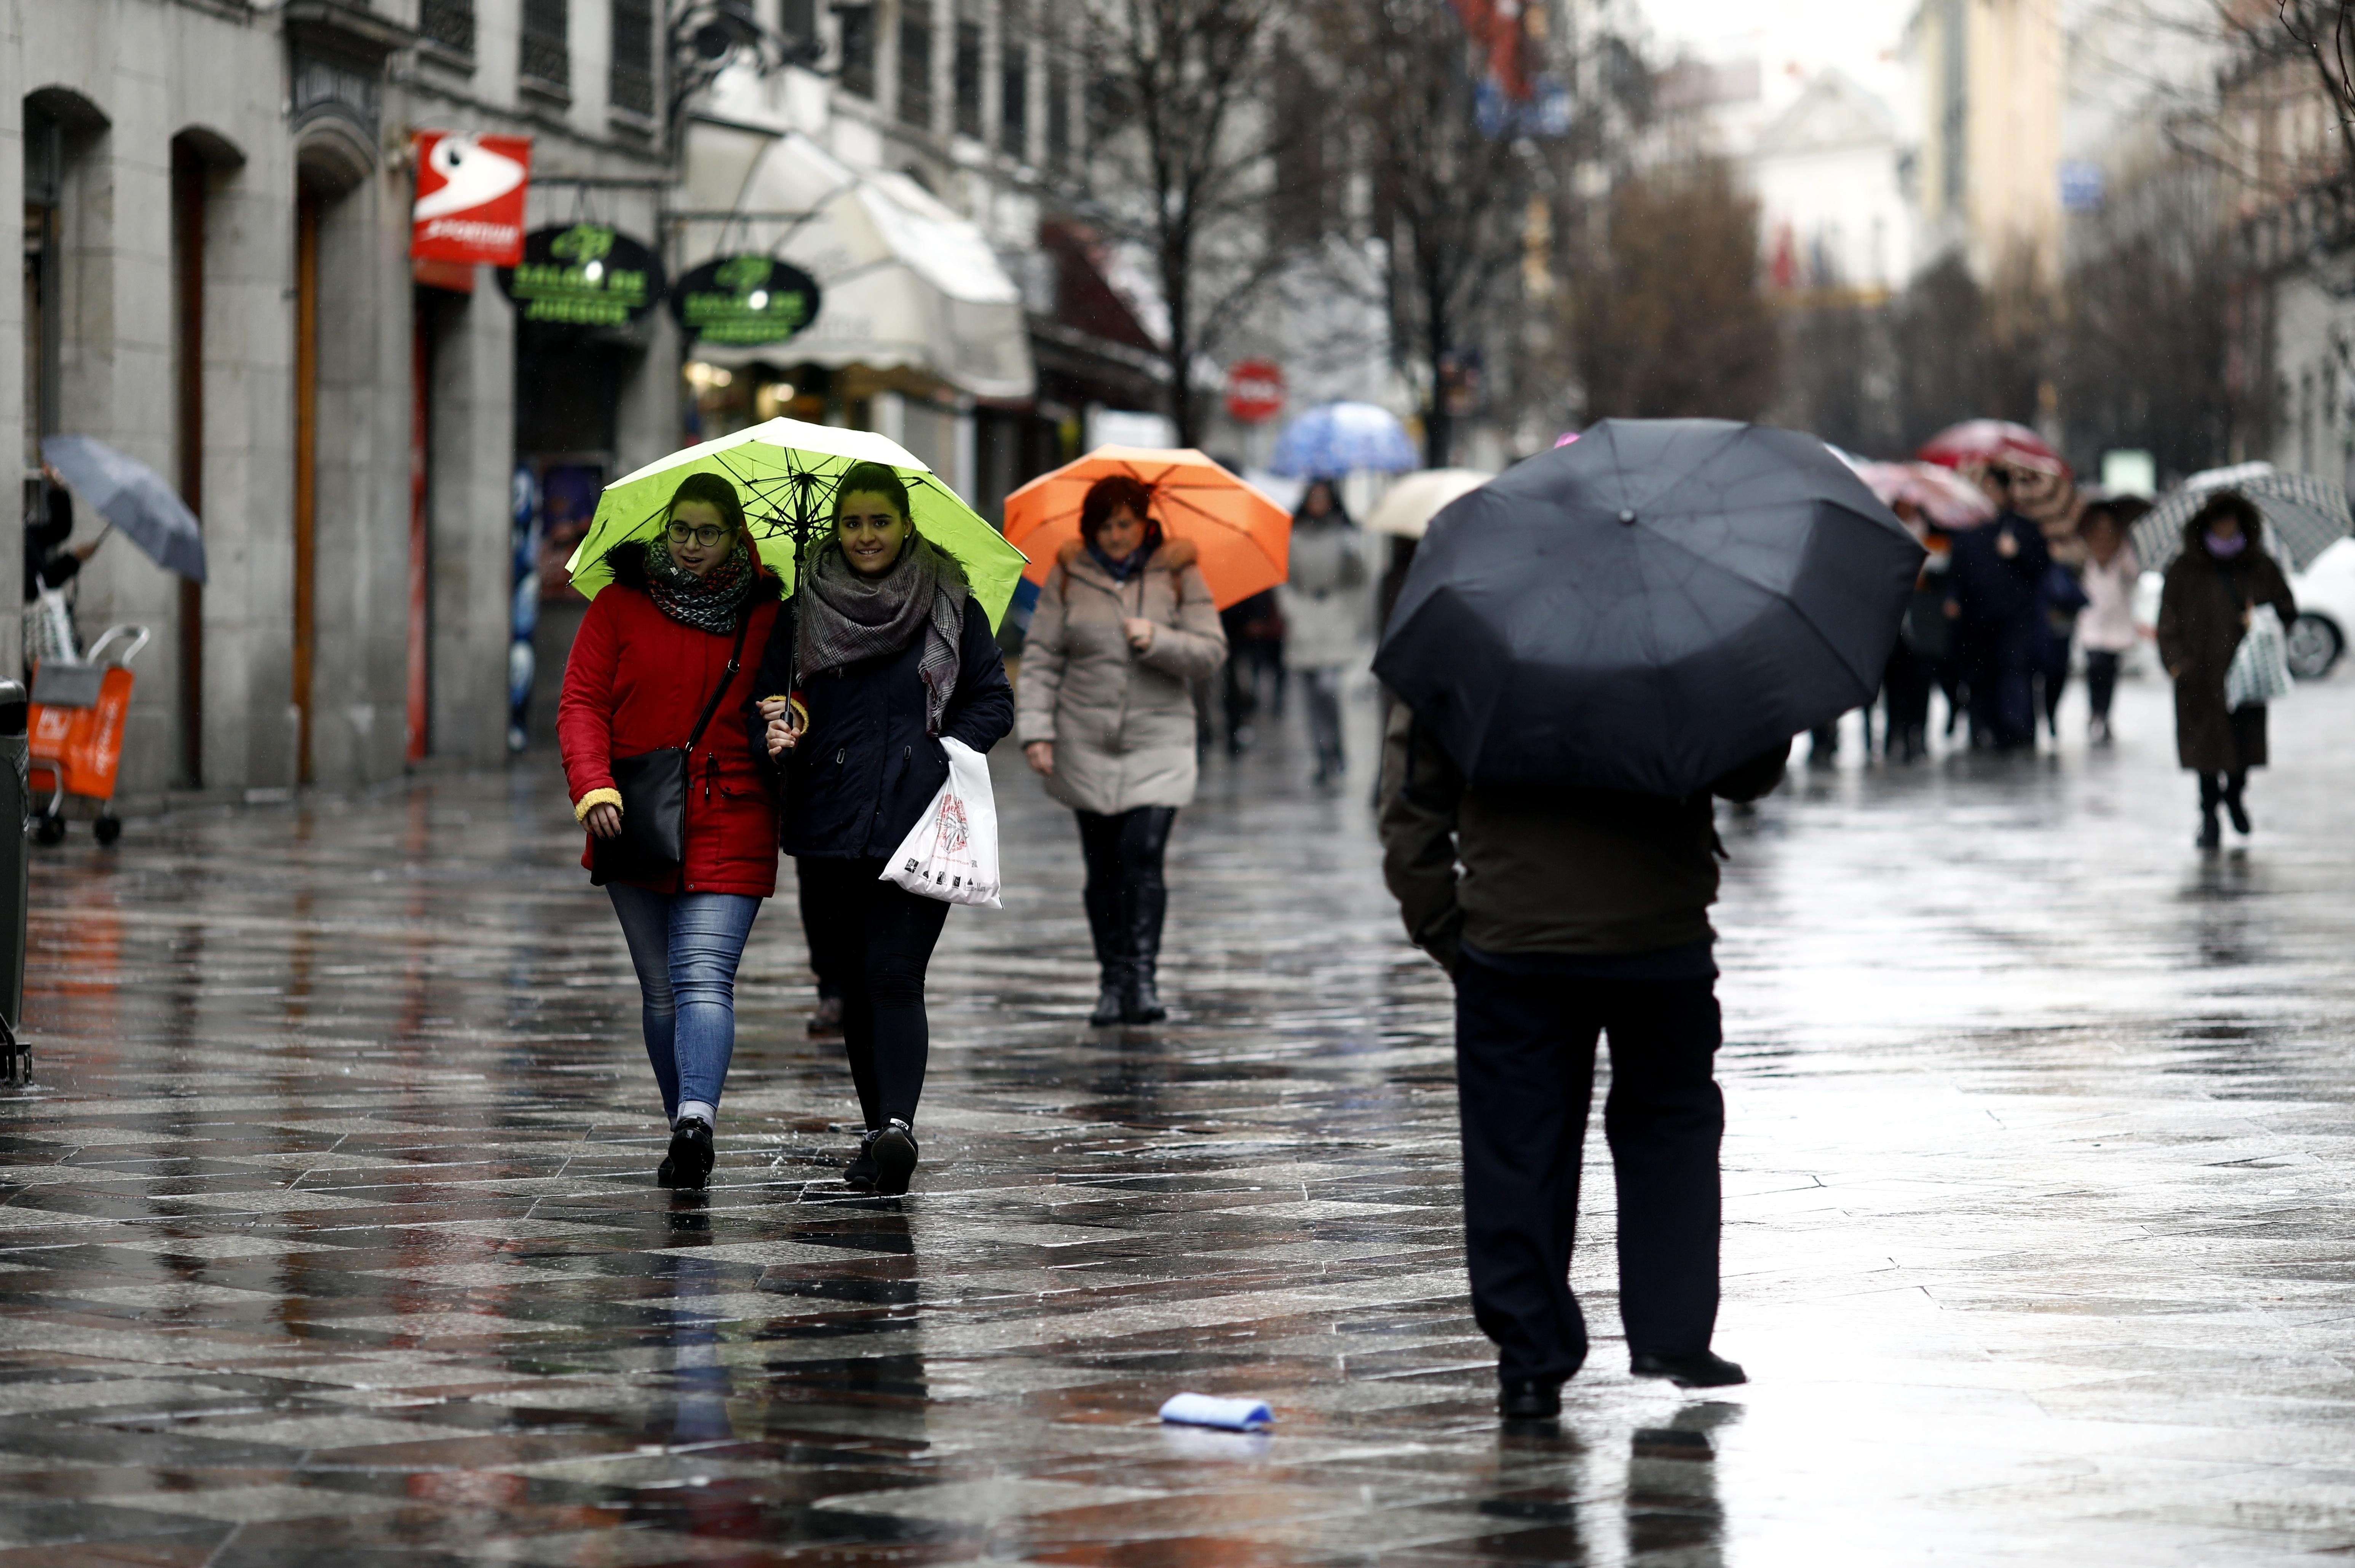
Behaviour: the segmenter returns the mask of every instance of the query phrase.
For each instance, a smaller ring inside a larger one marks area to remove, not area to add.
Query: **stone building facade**
[[[0,15],[0,187],[27,215],[26,289],[0,303],[0,396],[22,428],[27,507],[41,504],[37,440],[55,431],[93,436],[147,463],[177,485],[203,522],[210,579],[200,588],[164,573],[119,539],[99,551],[73,587],[84,640],[117,621],[151,628],[125,739],[121,793],[131,807],[175,788],[233,793],[382,779],[425,758],[488,762],[505,751],[517,416],[558,386],[570,406],[550,440],[600,443],[593,458],[618,472],[669,450],[677,436],[677,346],[659,322],[552,371],[519,355],[516,314],[486,269],[421,280],[409,259],[411,132],[425,127],[529,135],[535,146],[528,228],[586,215],[654,239],[661,155],[655,4],[640,0],[6,0]],[[18,592],[0,586],[0,660],[16,661]],[[21,552],[0,552],[9,584],[20,584]],[[84,509],[77,542],[101,525]]]

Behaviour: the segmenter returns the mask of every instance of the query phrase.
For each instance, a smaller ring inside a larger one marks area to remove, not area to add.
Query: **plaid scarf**
[[[749,550],[740,536],[729,556],[705,577],[699,577],[672,562],[666,539],[659,536],[646,545],[643,557],[649,594],[659,609],[679,623],[708,632],[723,635],[733,632],[739,614],[748,598],[755,577]]]
[[[927,692],[927,733],[936,735],[960,671],[959,646],[968,588],[963,569],[956,561],[912,533],[896,563],[879,577],[864,577],[849,566],[837,544],[830,541],[815,555],[804,591],[797,594],[798,658],[805,677],[902,650],[920,634],[926,640],[917,670]]]

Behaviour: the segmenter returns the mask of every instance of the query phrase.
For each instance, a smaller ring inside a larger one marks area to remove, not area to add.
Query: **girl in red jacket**
[[[716,1111],[734,1044],[733,979],[760,902],[773,894],[778,851],[773,806],[748,724],[759,656],[778,614],[779,583],[759,562],[735,488],[723,477],[704,472],[683,479],[667,508],[666,530],[651,541],[622,544],[607,555],[614,581],[592,600],[572,647],[559,707],[558,733],[576,817],[595,839],[621,833],[623,801],[612,774],[612,759],[685,745],[740,644],[749,648],[688,761],[683,864],[674,874],[651,880],[600,880],[612,897],[641,986],[644,1037],[673,1134],[657,1179],[664,1187],[703,1189],[713,1164]],[[593,841],[582,863],[594,869]]]

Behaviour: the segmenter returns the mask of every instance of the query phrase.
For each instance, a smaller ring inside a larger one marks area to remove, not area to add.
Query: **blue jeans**
[[[753,896],[709,893],[662,894],[614,882],[608,886],[641,986],[644,1038],[669,1118],[683,1100],[718,1107],[734,1043],[733,983],[742,950],[762,900]]]

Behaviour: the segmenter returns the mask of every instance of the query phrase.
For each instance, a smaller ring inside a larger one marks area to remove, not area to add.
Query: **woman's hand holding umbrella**
[[[757,706],[766,725],[766,744],[769,756],[773,759],[797,744],[798,731],[792,719],[790,700],[780,695],[761,699]]]
[[[1124,632],[1133,651],[1139,655],[1148,652],[1154,641],[1156,622],[1148,619],[1137,617],[1124,618],[1123,625]]]

